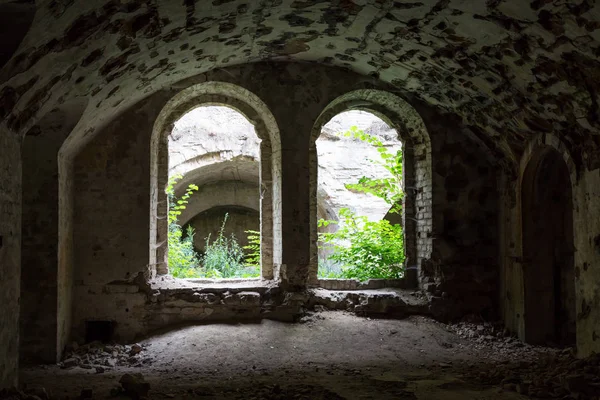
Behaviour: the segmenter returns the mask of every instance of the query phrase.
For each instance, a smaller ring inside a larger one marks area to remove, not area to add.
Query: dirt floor
[[[551,350],[520,345],[486,345],[485,340],[493,340],[490,334],[477,340],[460,337],[461,330],[421,317],[413,317],[403,320],[371,320],[343,312],[318,312],[306,318],[302,323],[288,324],[266,320],[255,324],[220,324],[189,326],[158,334],[132,346],[94,346],[77,349],[62,366],[42,366],[22,370],[21,382],[30,388],[43,387],[54,398],[127,398],[119,381],[124,374],[143,374],[142,379],[133,375],[129,391],[131,397],[144,392],[149,388],[147,399],[400,399],[496,400],[529,398],[511,390],[503,390],[496,384],[482,383],[477,379],[467,378],[481,371],[492,371],[497,366],[517,362],[526,363],[553,354]]]

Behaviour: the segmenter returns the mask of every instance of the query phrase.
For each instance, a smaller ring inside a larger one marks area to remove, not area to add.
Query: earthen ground
[[[142,373],[151,386],[150,399],[180,398],[221,399],[447,399],[499,400],[527,398],[513,392],[500,391],[497,387],[470,381],[462,375],[463,371],[515,360],[515,354],[478,346],[475,342],[461,338],[445,325],[423,317],[413,317],[403,320],[373,320],[342,312],[320,312],[305,318],[302,323],[289,324],[266,320],[252,324],[219,324],[188,326],[157,334],[139,342],[144,349],[139,355],[142,367],[116,367],[100,374],[93,369],[62,369],[58,366],[44,366],[22,369],[21,384],[43,386],[56,397],[78,396],[83,389],[93,389],[94,399],[110,398],[111,389],[117,387],[119,379],[124,373]],[[537,357],[530,350],[527,355]]]

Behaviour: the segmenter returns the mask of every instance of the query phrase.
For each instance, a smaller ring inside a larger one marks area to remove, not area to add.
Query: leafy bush
[[[397,279],[403,277],[405,256],[402,225],[392,224],[386,220],[370,221],[364,216],[358,216],[345,207],[340,212],[340,222],[322,219],[317,222],[320,227],[338,223],[339,229],[335,232],[319,233],[320,246],[328,246],[334,250],[327,260],[319,260],[319,277],[356,279],[363,281],[372,278]],[[400,213],[402,209],[402,201],[404,194],[402,188],[402,151],[398,150],[395,154],[390,153],[379,139],[353,127],[342,136],[353,137],[376,147],[381,159],[376,161],[389,172],[389,177],[379,178],[361,177],[356,184],[347,184],[346,188],[377,196],[390,205],[389,213]]]
[[[341,220],[338,231],[331,233],[319,233],[319,239],[324,245],[333,247],[334,252],[328,259],[340,264],[342,277],[362,281],[372,278],[395,279],[402,277],[404,272],[404,259],[403,234],[401,225],[392,225],[386,220],[373,222],[364,216],[357,216],[346,208],[342,208],[340,212]],[[319,226],[325,226],[333,221],[319,220]]]
[[[231,278],[235,277],[248,278],[260,276],[260,233],[255,231],[246,231],[249,239],[249,245],[244,247],[250,252],[246,255],[234,236],[226,237],[224,231],[228,217],[226,213],[217,237],[215,241],[210,242],[210,234],[206,239],[205,253],[200,257],[194,247],[194,240],[195,232],[193,227],[188,226],[184,235],[182,227],[178,223],[178,218],[186,207],[193,192],[199,190],[196,185],[190,184],[181,198],[175,198],[174,185],[183,176],[177,175],[170,178],[166,190],[169,202],[168,223],[168,260],[169,270],[174,277],[181,278]]]

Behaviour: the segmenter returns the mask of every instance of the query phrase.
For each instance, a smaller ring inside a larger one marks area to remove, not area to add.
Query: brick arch
[[[351,110],[360,110],[369,112],[379,117],[395,130],[403,144],[403,151],[406,194],[404,200],[404,210],[405,244],[408,268],[420,270],[421,261],[431,258],[432,248],[432,170],[430,138],[422,118],[408,102],[394,94],[385,91],[372,89],[362,89],[346,93],[330,102],[317,118],[312,129],[309,147],[310,199],[310,247],[311,260],[309,268],[309,279],[312,284],[316,283],[318,266],[317,249],[317,208],[318,164],[316,142],[324,125],[338,114]],[[417,285],[417,274],[408,273],[407,277],[412,285]]]
[[[168,273],[167,262],[167,220],[166,216],[168,204],[164,189],[168,181],[168,135],[173,129],[175,122],[185,114],[195,108],[204,105],[223,105],[234,109],[246,117],[254,126],[256,134],[262,141],[260,147],[261,225],[261,256],[262,278],[272,280],[275,276],[274,271],[281,261],[281,151],[280,132],[274,117],[262,100],[246,89],[234,84],[222,82],[207,82],[188,87],[177,94],[162,109],[155,122],[151,138],[150,191],[150,259],[148,273],[149,277]]]

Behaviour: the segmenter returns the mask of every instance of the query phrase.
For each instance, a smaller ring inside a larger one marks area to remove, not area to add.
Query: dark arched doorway
[[[575,293],[572,192],[569,171],[567,165],[558,151],[551,147],[544,147],[531,158],[523,175],[522,191],[523,254],[525,302],[525,338],[528,343],[563,345],[571,345],[575,343],[576,330],[575,325]]]

